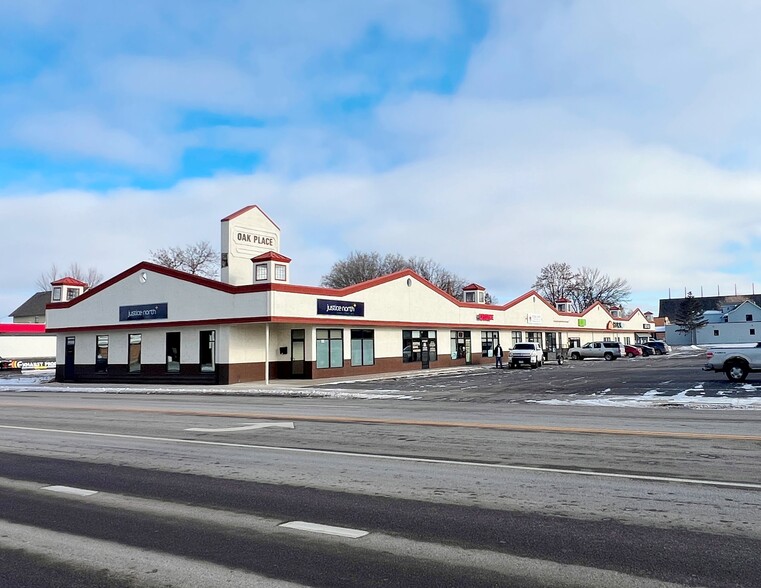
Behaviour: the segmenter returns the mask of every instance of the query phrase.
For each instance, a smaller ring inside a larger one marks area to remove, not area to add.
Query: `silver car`
[[[580,360],[588,358],[601,358],[609,361],[614,360],[625,355],[624,345],[616,341],[599,341],[588,343],[580,347],[574,347],[569,350],[568,355],[571,360]]]

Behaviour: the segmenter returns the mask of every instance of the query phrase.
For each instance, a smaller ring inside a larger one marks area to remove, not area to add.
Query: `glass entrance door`
[[[301,378],[305,376],[305,329],[293,329],[291,332],[291,376],[295,378]]]
[[[75,378],[75,337],[72,336],[66,337],[65,346],[64,381],[73,381]]]

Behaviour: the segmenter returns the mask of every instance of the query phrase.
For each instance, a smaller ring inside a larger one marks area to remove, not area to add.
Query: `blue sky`
[[[107,278],[150,256],[150,250],[207,240],[218,248],[220,219],[244,206],[257,203],[282,228],[282,251],[293,259],[293,281],[315,285],[335,261],[355,250],[429,257],[469,280],[483,284],[504,303],[528,291],[542,266],[556,261],[597,268],[632,285],[631,307],[657,311],[657,299],[689,291],[754,291],[761,257],[761,109],[761,63],[756,38],[761,19],[761,4],[737,0],[719,3],[666,0],[657,2],[436,0],[235,2],[171,1],[6,0],[0,4],[0,200],[5,263],[0,271],[0,314],[7,315],[37,290],[36,281],[51,265],[95,267]]]

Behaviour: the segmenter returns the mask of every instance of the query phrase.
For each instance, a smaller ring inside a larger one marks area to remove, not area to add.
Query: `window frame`
[[[500,340],[499,337],[499,331],[494,330],[492,331],[481,331],[482,357],[493,357],[493,351]],[[491,355],[488,353],[491,352]]]
[[[350,365],[353,367],[370,366],[375,364],[374,333],[374,329],[350,329]],[[358,347],[355,348],[355,341],[359,342]]]
[[[413,363],[422,362],[422,340],[428,341],[429,358],[429,362],[438,361],[437,330],[421,329],[407,329],[402,331],[402,363]],[[406,347],[410,347],[409,351],[405,353]]]
[[[181,332],[177,331],[170,331],[165,333],[165,340],[166,372],[169,373],[179,373],[181,370]],[[174,345],[175,341],[170,341],[170,337],[172,338],[176,337],[176,348]]]
[[[276,281],[287,281],[287,268],[285,264],[275,264],[274,271],[274,277]]]
[[[316,369],[332,369],[343,368],[344,332],[343,328],[319,328],[315,330],[315,363]],[[324,358],[327,358],[327,365],[325,365]]]
[[[268,267],[266,263],[255,264],[255,281],[264,281],[268,280]]]
[[[95,372],[100,373],[104,373],[108,371],[109,338],[109,335],[96,335],[96,349],[95,368]],[[105,340],[105,345],[101,345],[101,340]],[[105,354],[100,352],[105,348]]]
[[[128,356],[127,360],[129,373],[140,373],[142,370],[141,354],[142,354],[142,333],[130,333],[128,336]]]
[[[467,345],[465,341],[470,340],[472,345],[472,332],[468,330],[450,330],[450,351],[452,359],[467,359]],[[471,356],[472,354],[472,347],[471,348]]]
[[[199,331],[199,368],[201,372],[207,373],[216,372],[216,330],[205,330],[203,331]],[[207,347],[203,347],[205,343]]]

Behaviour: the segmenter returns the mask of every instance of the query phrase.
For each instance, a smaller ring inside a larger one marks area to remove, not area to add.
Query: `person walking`
[[[499,369],[503,368],[503,351],[501,346],[498,342],[494,350],[494,355],[496,359],[496,368]]]

